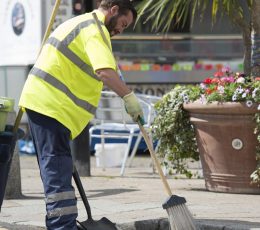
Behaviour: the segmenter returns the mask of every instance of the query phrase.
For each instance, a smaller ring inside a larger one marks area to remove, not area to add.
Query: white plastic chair
[[[91,144],[92,138],[100,138],[101,140],[102,149],[104,152],[106,139],[123,139],[127,140],[127,147],[125,150],[123,159],[121,167],[120,175],[123,176],[128,158],[132,142],[134,137],[138,137],[137,138],[135,145],[130,155],[130,158],[133,159],[141,140],[142,136],[139,129],[138,125],[132,121],[132,118],[126,113],[123,100],[115,93],[110,91],[102,91],[101,98],[96,113],[95,117],[92,122],[93,126],[89,130],[90,142]],[[139,100],[144,112],[145,123],[144,127],[149,128],[151,124],[152,119],[153,109],[152,105],[146,101],[138,95]],[[101,132],[99,133],[94,133],[95,129]]]
[[[145,115],[146,113],[148,117],[149,115],[149,125],[146,126],[147,131],[150,138],[152,141],[152,137],[150,127],[156,115],[156,113],[154,107],[157,101],[158,102],[161,98],[162,97],[152,95],[142,94],[136,94],[136,95],[140,100],[144,101],[149,104],[150,108],[150,110],[148,111],[144,111]],[[131,167],[133,159],[136,154],[138,147],[139,146],[142,139],[142,135],[140,135],[138,136],[133,149],[130,155],[129,163],[128,166]],[[156,152],[159,145],[159,141],[156,145],[155,149],[155,153]]]

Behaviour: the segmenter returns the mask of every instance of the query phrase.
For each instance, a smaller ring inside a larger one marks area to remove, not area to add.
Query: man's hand
[[[135,122],[139,122],[138,121],[143,125],[144,125],[144,118],[143,111],[136,95],[132,92],[123,97],[123,99],[125,103],[125,107],[127,112],[132,118]]]

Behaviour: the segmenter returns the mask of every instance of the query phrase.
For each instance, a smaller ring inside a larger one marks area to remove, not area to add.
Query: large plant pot
[[[254,115],[257,111],[256,104],[249,108],[243,103],[217,103],[203,104],[200,102],[196,102],[192,103],[184,104],[184,109],[189,112],[191,123],[195,126],[196,135],[205,181],[206,189],[210,191],[238,193],[260,194],[260,188],[250,183],[251,182],[250,175],[257,167],[256,156],[257,136],[254,134],[255,122],[253,121]]]

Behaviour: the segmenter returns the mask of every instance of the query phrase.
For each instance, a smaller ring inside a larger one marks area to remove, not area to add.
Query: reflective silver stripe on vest
[[[61,82],[57,79],[48,73],[44,71],[37,68],[33,67],[31,71],[30,70],[30,74],[34,75],[42,79],[54,87],[58,89],[64,93],[78,106],[82,108],[90,113],[94,115],[96,110],[96,107],[81,99],[80,99],[73,94],[68,87]]]
[[[53,37],[50,37],[46,42],[46,44],[49,44],[53,46],[58,50],[66,57],[72,62],[79,68],[84,72],[86,73],[97,80],[100,81],[100,80],[94,73],[92,67],[88,65],[82,60],[72,51],[62,42],[57,39]]]
[[[75,38],[80,33],[81,29],[85,28],[92,24],[95,24],[95,20],[94,19],[90,19],[86,21],[84,21],[82,22],[77,25],[63,40],[64,44],[68,46]],[[104,25],[103,22],[100,21],[101,24]]]
[[[63,192],[51,194],[48,195],[45,200],[46,204],[59,201],[63,200],[76,199],[75,192],[73,191],[66,191],[68,192]]]
[[[58,217],[66,215],[77,214],[78,212],[77,207],[75,206],[70,206],[66,207],[58,208],[48,211],[47,213],[47,217],[49,218]]]

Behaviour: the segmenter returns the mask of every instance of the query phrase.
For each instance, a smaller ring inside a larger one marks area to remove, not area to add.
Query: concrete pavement
[[[104,216],[116,223],[119,229],[130,230],[144,229],[155,230],[168,229],[168,216],[165,210],[161,206],[168,197],[164,191],[162,183],[158,175],[153,173],[150,165],[151,161],[149,156],[137,156],[133,162],[133,167],[127,168],[124,177],[119,176],[120,168],[107,168],[104,172],[102,169],[95,166],[95,159],[92,157],[91,177],[82,177],[82,182],[88,197],[94,219],[97,220]],[[218,193],[206,191],[203,179],[175,179],[171,176],[168,181],[173,192],[178,195],[186,197],[187,202],[187,206],[194,216],[197,224],[200,229],[224,229],[235,230],[260,229],[260,195]],[[33,230],[40,229],[44,229],[45,209],[43,190],[39,175],[36,157],[24,155],[20,157],[23,199],[9,200],[4,200],[0,217],[0,230],[5,229]],[[86,220],[87,215],[80,197],[78,201],[79,220]],[[197,164],[192,166],[194,170],[201,174],[200,169]]]

